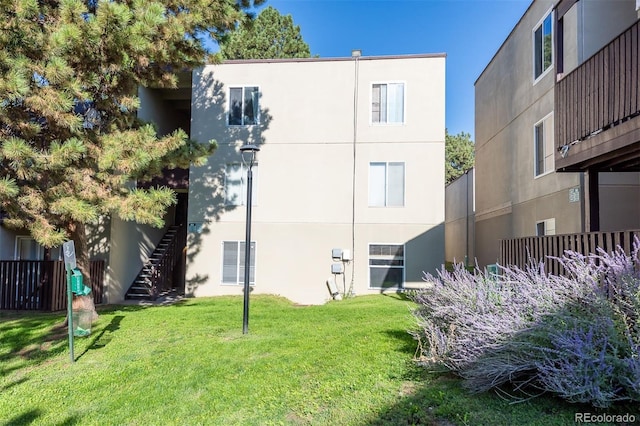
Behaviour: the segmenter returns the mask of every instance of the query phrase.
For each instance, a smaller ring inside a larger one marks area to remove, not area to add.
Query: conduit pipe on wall
[[[357,151],[356,147],[358,122],[358,97],[359,75],[359,59],[363,52],[357,48],[352,51],[352,57],[354,60],[354,84],[353,107],[353,136],[352,141],[353,153],[352,176],[352,200],[351,237],[352,241],[351,248],[351,254],[355,260],[355,217],[356,199],[355,195],[356,181],[356,165]],[[355,261],[351,268],[351,272],[350,293],[354,292],[353,291],[355,279]]]

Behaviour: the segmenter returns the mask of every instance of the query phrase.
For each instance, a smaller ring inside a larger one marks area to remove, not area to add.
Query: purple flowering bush
[[[619,248],[611,254],[601,251],[596,255],[584,256],[569,251],[559,260],[565,268],[565,276],[546,275],[542,264],[530,263],[526,268],[500,267],[500,274],[491,274],[477,270],[472,273],[457,264],[451,272],[442,269],[437,277],[425,275],[424,279],[431,284],[429,288],[412,293],[411,297],[419,306],[413,313],[419,327],[412,333],[418,342],[418,362],[425,367],[450,370],[464,379],[464,383],[472,392],[482,392],[492,389],[503,391],[508,386],[524,395],[531,395],[531,391],[552,392],[572,402],[589,403],[596,407],[607,407],[619,400],[640,401],[640,240],[636,238],[632,255],[627,255]]]

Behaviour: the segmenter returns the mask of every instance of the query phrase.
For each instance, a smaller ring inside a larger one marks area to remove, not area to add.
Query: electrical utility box
[[[332,259],[335,260],[341,260],[343,252],[343,250],[339,248],[336,248],[332,249]]]
[[[351,261],[352,259],[351,251],[348,249],[343,249],[342,251],[342,255],[341,260],[347,262]]]

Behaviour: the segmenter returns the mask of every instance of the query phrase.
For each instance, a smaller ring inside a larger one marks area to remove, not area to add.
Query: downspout
[[[358,96],[359,74],[359,59],[361,55],[361,50],[352,50],[352,57],[354,60],[354,82],[353,105],[353,124],[352,147],[352,207],[351,230],[351,250],[353,262],[351,269],[351,280],[349,293],[353,294],[355,279],[355,217],[356,199],[355,195],[356,181],[356,160],[357,156],[356,145],[357,137],[358,115]]]

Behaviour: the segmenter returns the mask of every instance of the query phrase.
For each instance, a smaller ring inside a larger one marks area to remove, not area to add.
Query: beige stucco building
[[[203,167],[191,167],[189,180],[186,293],[197,296],[243,293],[247,169],[238,150],[242,144],[254,144],[260,147],[253,173],[251,284],[253,293],[279,294],[301,304],[322,303],[332,298],[326,280],[334,278],[339,291],[361,295],[422,284],[423,271],[435,272],[444,261],[444,164],[445,58],[443,54],[390,57],[359,57],[327,59],[232,61],[199,69],[193,73],[191,109],[191,138],[201,141],[216,139],[219,148]],[[334,268],[344,272],[333,275]]]
[[[640,228],[640,176],[630,160],[614,166],[596,156],[612,151],[623,145],[603,145],[589,154],[593,158],[588,161],[567,163],[572,154],[589,145],[594,139],[576,141],[571,144],[557,140],[558,119],[565,123],[580,120],[568,107],[558,108],[558,88],[563,79],[639,19],[635,0],[604,1],[598,0],[534,0],[475,83],[475,139],[476,148],[475,185],[475,251],[480,266],[499,261],[499,240],[527,236],[575,233],[598,230],[607,231]],[[610,122],[606,128],[594,129],[593,136],[619,124]],[[630,138],[624,153],[627,157],[634,140]]]
[[[137,186],[164,185],[176,189],[178,204],[168,210],[162,230],[109,217],[89,229],[92,259],[104,261],[104,291],[98,303],[120,303],[125,299],[153,299],[161,290],[151,278],[163,273],[166,261],[170,276],[162,276],[162,282],[192,296],[242,294],[244,285],[244,249],[246,214],[246,171],[238,148],[245,143],[261,147],[254,167],[251,276],[252,292],[281,295],[301,304],[320,304],[333,297],[326,282],[332,280],[338,293],[368,294],[422,285],[423,271],[435,272],[444,262],[444,166],[445,54],[388,57],[363,57],[259,61],[232,61],[181,74],[178,89],[140,88],[140,118],[155,123],[161,136],[180,128],[197,141],[217,140],[218,148],[204,166],[166,171],[165,177],[153,182],[130,182]],[[0,259],[30,261],[61,259],[59,249],[46,251],[29,236],[0,226]],[[186,231],[186,251],[180,238]]]
[[[445,261],[457,264],[463,263],[472,267],[475,263],[475,183],[474,176],[476,171],[472,168],[447,185],[445,189]]]

